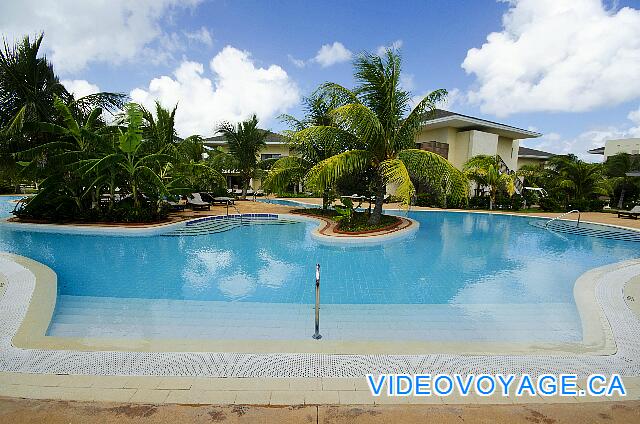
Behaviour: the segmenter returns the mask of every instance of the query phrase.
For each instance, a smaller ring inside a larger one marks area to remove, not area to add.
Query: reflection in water
[[[256,280],[250,276],[242,272],[225,277],[223,276],[218,279],[218,286],[221,292],[233,300],[247,296],[255,290],[256,284]]]
[[[156,299],[228,300],[276,303],[314,303],[314,264],[322,264],[322,304],[477,304],[572,303],[574,280],[588,269],[638,256],[640,245],[635,243],[569,235],[563,240],[544,230],[528,225],[528,219],[510,216],[458,213],[411,212],[409,216],[420,221],[420,230],[408,239],[368,247],[319,245],[308,236],[316,224],[262,225],[241,227],[221,233],[191,237],[109,237],[15,231],[0,226],[0,245],[6,250],[31,257],[50,266],[58,273],[60,295]]]

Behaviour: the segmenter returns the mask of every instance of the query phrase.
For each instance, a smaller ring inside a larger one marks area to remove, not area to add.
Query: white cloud
[[[415,86],[414,76],[413,74],[403,73],[400,77],[399,86],[400,84],[401,90],[402,89],[406,91],[412,91]]]
[[[400,39],[398,39],[391,43],[391,45],[385,46],[387,45],[382,45],[377,47],[376,52],[377,55],[380,56],[384,55],[387,49],[396,50],[402,49],[401,48],[404,42]]]
[[[345,47],[342,43],[336,41],[332,44],[326,44],[321,47],[313,60],[320,64],[323,67],[327,67],[335,64],[351,60],[352,56],[352,52]]]
[[[100,88],[96,85],[89,82],[85,80],[80,79],[78,80],[61,80],[61,83],[66,87],[69,92],[73,94],[76,99],[81,98],[88,95],[100,92]]]
[[[239,50],[231,46],[227,46],[210,61],[211,76],[206,76],[203,64],[191,61],[183,61],[173,73],[173,77],[163,76],[152,79],[146,89],[136,88],[130,94],[133,101],[152,107],[156,98],[164,105],[173,107],[177,102],[176,125],[178,133],[183,136],[194,134],[210,135],[216,125],[225,120],[236,122],[247,118],[255,112],[265,128],[269,119],[298,103],[300,95],[298,86],[279,65],[271,65],[267,68],[256,67],[249,52]]]
[[[635,123],[636,125],[640,126],[640,107],[636,110],[632,111],[627,115],[628,119]]]
[[[640,10],[626,7],[616,11],[607,10],[599,0],[511,0],[509,10],[503,17],[503,31],[489,34],[483,47],[470,49],[462,65],[466,72],[476,76],[477,85],[469,94],[470,100],[479,103],[483,112],[503,116],[519,112],[544,111],[587,111],[603,105],[614,105],[640,97]]]
[[[564,138],[561,134],[553,132],[546,134],[539,138],[530,140],[525,140],[520,143],[525,146],[538,149],[558,154],[567,154],[572,153],[584,160],[591,162],[602,160],[602,156],[589,154],[587,151],[594,148],[602,147],[607,140],[625,138],[631,138],[640,137],[640,109],[630,112],[628,118],[632,123],[618,127],[614,126],[603,127],[590,129],[581,133],[575,137]]]
[[[293,55],[289,54],[288,53],[288,57],[289,61],[293,63],[294,65],[295,66],[299,68],[304,68],[306,64],[306,63],[304,60],[296,58]]]
[[[79,71],[92,62],[101,62],[116,64],[139,58],[143,55],[148,58],[154,57],[156,53],[167,53],[150,45],[164,35],[162,28],[163,19],[176,8],[193,7],[201,0],[136,0],[85,1],[63,0],[45,2],[34,0],[17,1],[0,1],[0,32],[11,42],[25,35],[31,35],[44,31],[45,37],[43,45],[58,72],[69,73]]]
[[[184,33],[185,37],[189,40],[199,42],[209,47],[213,45],[213,38],[209,31],[206,27],[201,27],[200,29],[192,32],[186,31]]]

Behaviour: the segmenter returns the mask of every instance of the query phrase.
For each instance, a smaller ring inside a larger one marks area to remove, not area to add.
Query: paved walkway
[[[110,424],[166,423],[170,424],[185,423],[231,423],[344,424],[431,423],[448,424],[452,423],[529,424],[624,423],[640,423],[640,401],[624,402],[588,403],[577,405],[537,404],[511,406],[503,405],[454,405],[406,406],[402,405],[376,406],[301,406],[279,407],[187,405],[141,405],[87,402],[69,402],[0,398],[0,424],[38,423],[43,424],[77,424],[91,422]]]

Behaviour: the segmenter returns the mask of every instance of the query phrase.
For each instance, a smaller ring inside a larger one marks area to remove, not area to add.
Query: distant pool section
[[[271,199],[266,198],[262,199],[255,199],[259,202],[293,207],[306,208],[317,208],[321,206],[315,205],[304,202],[304,197],[299,201],[295,200],[283,199]]]
[[[404,240],[368,246],[324,245],[314,240],[310,233],[319,225],[313,221],[296,221],[285,216],[263,217],[266,225],[236,225],[224,231],[182,234],[154,234],[132,237],[119,233],[108,235],[16,230],[10,224],[0,225],[0,250],[27,256],[52,268],[58,276],[58,297],[48,335],[67,337],[158,339],[308,340],[312,330],[316,263],[321,264],[321,327],[324,340],[355,341],[435,341],[557,343],[581,341],[582,327],[573,294],[575,280],[589,269],[639,257],[640,244],[631,241],[555,233],[529,224],[536,218],[461,212],[413,211],[407,214],[421,224],[418,231]],[[0,199],[0,213],[10,214],[7,197]]]

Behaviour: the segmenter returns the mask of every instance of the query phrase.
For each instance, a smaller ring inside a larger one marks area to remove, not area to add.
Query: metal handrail
[[[550,223],[563,217],[572,213],[578,213],[578,218],[577,222],[576,227],[579,226],[581,218],[581,214],[579,210],[571,210],[558,216],[552,219],[551,219],[545,223],[544,228],[547,228]]]
[[[316,277],[315,292],[316,296],[315,301],[315,332],[312,338],[318,340],[322,338],[319,332],[319,318],[320,296],[320,264],[316,264]]]

